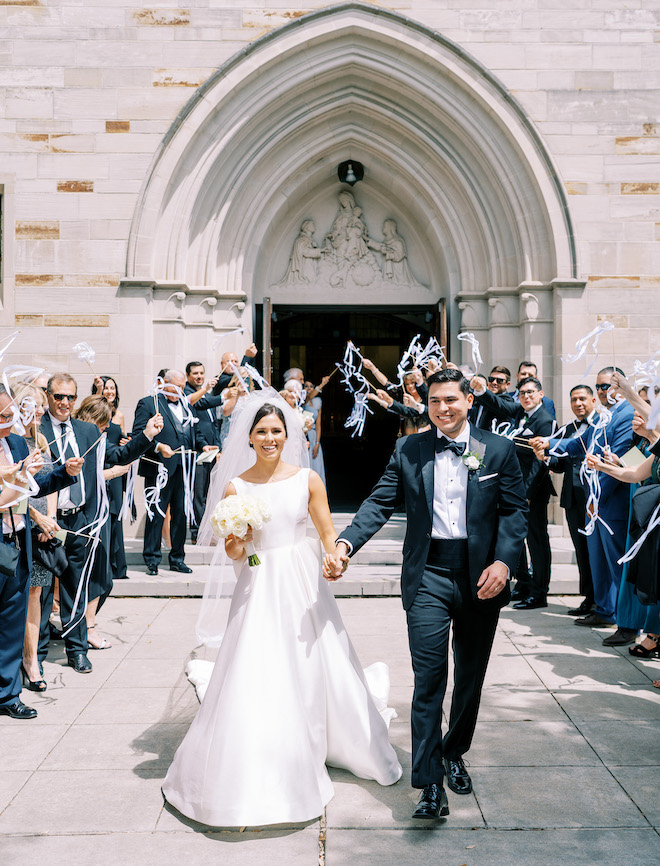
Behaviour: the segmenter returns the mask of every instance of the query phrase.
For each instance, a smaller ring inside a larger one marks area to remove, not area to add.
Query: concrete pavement
[[[322,819],[303,826],[216,832],[186,820],[163,805],[159,785],[196,709],[196,698],[182,671],[192,647],[198,599],[110,598],[99,617],[100,632],[114,644],[110,650],[90,653],[95,671],[84,677],[65,666],[61,643],[55,643],[44,671],[50,688],[42,697],[25,691],[22,699],[40,710],[37,720],[22,722],[0,717],[0,847],[3,863],[62,861],[104,866],[120,862],[142,866],[219,863],[317,866],[323,856],[328,866],[388,864],[456,866],[618,863],[630,866],[660,862],[660,801],[656,790],[660,757],[660,694],[650,683],[660,676],[660,663],[632,659],[626,649],[603,648],[601,639],[611,631],[577,628],[564,612],[576,599],[554,598],[548,610],[503,613],[488,674],[475,742],[468,756],[475,794],[461,798],[449,792],[450,818],[432,823],[413,822],[410,816],[417,794],[409,787],[410,749],[409,714],[412,683],[403,612],[399,598],[339,598],[342,615],[364,665],[383,659],[391,666],[391,701],[400,716],[392,722],[391,737],[405,769],[402,781],[388,789],[332,769],[335,795]]]

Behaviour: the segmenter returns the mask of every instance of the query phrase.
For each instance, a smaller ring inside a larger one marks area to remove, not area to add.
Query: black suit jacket
[[[213,397],[221,395],[222,391],[227,388],[234,374],[232,370],[231,372],[219,374],[217,383],[212,392]],[[240,368],[246,364],[249,364],[260,372],[256,363],[255,364],[256,358],[245,356],[244,355],[238,367]]]
[[[340,535],[353,546],[354,554],[378,531],[399,506],[405,505],[407,526],[403,550],[401,585],[403,606],[407,609],[412,605],[420,584],[428,556],[432,529],[434,468],[436,431],[435,426],[429,431],[400,438],[387,468],[368,499],[361,505],[349,527]],[[512,443],[502,437],[471,427],[470,451],[479,455],[484,463],[480,469],[469,473],[467,493],[467,520],[469,576],[475,600],[478,591],[477,582],[484,568],[499,559],[514,573],[527,531],[527,507],[520,469]],[[511,600],[508,586],[498,596],[481,604],[505,605]]]
[[[150,440],[142,433],[132,439],[122,447],[119,443],[124,436],[118,424],[110,423],[106,431],[107,435],[105,462],[106,468],[116,465],[126,465],[134,461],[148,450],[151,446]],[[118,515],[121,510],[124,485],[124,476],[113,478],[106,482],[107,486],[110,510],[111,514]]]
[[[492,422],[499,420],[492,410],[482,402],[477,403],[475,400],[468,417],[471,424],[478,427],[492,432]],[[516,406],[513,396],[507,393],[500,395],[504,401],[510,402],[512,406]]]
[[[499,421],[508,421],[516,427],[522,426],[523,429],[519,435],[519,439],[530,439],[534,437],[550,437],[556,424],[553,418],[546,408],[541,404],[523,425],[526,414],[520,404],[513,401],[509,394],[495,395],[487,389],[484,394],[475,397],[475,404],[482,405]],[[523,444],[515,446],[525,486],[527,500],[531,502],[538,497],[546,500],[555,493],[547,466],[536,458],[533,450]]]
[[[195,445],[196,449],[199,453],[205,445],[215,445],[220,446],[220,430],[215,413],[216,408],[222,405],[222,398],[220,394],[214,396],[205,396],[190,407],[199,421],[195,426]],[[195,389],[187,382],[183,394],[188,395],[195,393]]]
[[[175,451],[183,447],[187,449],[194,449],[194,433],[191,426],[177,425],[169,408],[167,398],[160,393],[157,398],[159,412],[163,417],[164,425],[162,430],[149,445],[146,452],[142,452],[149,460],[141,460],[138,469],[138,474],[144,477],[151,478],[156,477],[158,470],[157,462],[165,465],[171,477],[181,463],[181,454],[176,454],[171,458],[166,458],[156,452],[155,447],[157,443],[163,443],[168,445]],[[130,445],[142,434],[148,421],[155,413],[154,396],[148,396],[140,399],[136,408]]]
[[[85,487],[85,502],[83,508],[84,515],[89,522],[94,518],[97,508],[96,480],[98,439],[100,434],[97,425],[75,419],[71,419],[72,428],[76,439],[81,457],[88,449],[92,448],[84,459],[82,474]],[[57,445],[54,441],[55,437],[49,414],[45,413],[39,428],[50,444],[50,451],[53,462],[58,466],[62,465]],[[74,484],[79,484],[79,475],[73,479]]]

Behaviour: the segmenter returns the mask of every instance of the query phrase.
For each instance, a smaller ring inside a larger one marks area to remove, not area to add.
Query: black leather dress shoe
[[[517,601],[526,599],[529,595],[528,591],[521,589],[512,589],[510,596],[512,601]]]
[[[443,763],[445,768],[447,785],[454,792],[461,795],[465,795],[472,792],[472,782],[461,757],[454,760],[443,759]]]
[[[27,706],[18,699],[14,703],[7,705],[0,706],[0,715],[7,715],[15,719],[31,719],[37,717],[37,711],[33,708]]]
[[[593,602],[584,600],[577,608],[570,609],[565,612],[570,616],[579,617],[587,615],[592,612]]]
[[[169,569],[171,571],[186,574],[191,574],[193,570],[189,567],[183,562],[175,562],[177,563],[170,562]]]
[[[590,627],[610,627],[615,625],[615,623],[604,619],[595,613],[591,613],[575,620],[574,624],[579,626]]]
[[[158,575],[158,567],[154,565],[147,565],[146,572],[146,574],[150,576],[154,576]]]
[[[412,815],[413,818],[428,819],[434,819],[449,815],[449,809],[447,796],[442,785],[433,783],[427,786],[423,790],[420,799]]]
[[[68,665],[72,667],[76,672],[85,674],[91,672],[93,668],[91,663],[84,652],[77,652],[68,657]]]
[[[617,628],[617,630],[611,635],[603,639],[602,644],[606,646],[625,646],[635,642],[638,632],[637,630],[633,630],[622,628]]]
[[[530,596],[529,597],[513,605],[514,609],[521,610],[530,610],[540,608],[547,608],[547,603],[546,598]]]

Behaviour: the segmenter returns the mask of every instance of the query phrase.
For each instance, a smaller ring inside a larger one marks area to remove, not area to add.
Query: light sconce
[[[358,162],[351,159],[340,164],[337,169],[338,177],[341,183],[345,183],[352,186],[364,178],[364,166]]]

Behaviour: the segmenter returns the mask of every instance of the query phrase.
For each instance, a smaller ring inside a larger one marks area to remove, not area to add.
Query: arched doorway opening
[[[306,378],[316,384],[335,369],[335,362],[341,360],[348,340],[352,340],[366,358],[372,360],[378,369],[396,382],[396,370],[402,351],[418,333],[423,341],[439,332],[437,307],[419,306],[382,308],[276,305],[272,310],[272,384],[282,388],[284,372],[293,366],[303,370]],[[352,437],[344,425],[353,407],[353,399],[346,391],[337,374],[333,376],[323,393],[322,428],[322,443],[327,474],[327,485],[331,507],[337,511],[351,511],[364,499],[380,476],[391,454],[401,427],[398,417],[375,404],[361,437]],[[256,334],[263,333],[262,321],[263,309],[260,305],[257,309]],[[367,379],[379,387],[374,377],[367,373]]]

